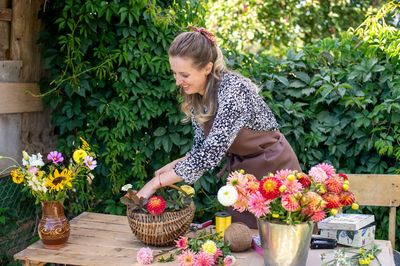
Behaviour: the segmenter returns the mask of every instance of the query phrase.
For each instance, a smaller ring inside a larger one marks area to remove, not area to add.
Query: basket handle
[[[179,187],[175,185],[172,184],[167,186],[177,190],[181,192],[186,196],[184,197],[188,197],[189,196],[184,190]]]

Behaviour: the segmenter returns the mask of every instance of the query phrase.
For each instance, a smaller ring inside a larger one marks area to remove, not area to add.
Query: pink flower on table
[[[195,261],[195,256],[196,256],[194,252],[189,249],[185,251],[178,257],[179,265],[180,266],[193,266]]]
[[[195,257],[194,266],[210,266],[214,265],[214,258],[212,256],[205,252],[199,252]]]
[[[152,250],[148,247],[144,247],[140,249],[137,254],[137,261],[141,264],[151,264],[153,259],[153,254]]]
[[[317,167],[316,168],[315,166],[311,168],[308,174],[310,176],[314,179],[314,181],[319,183],[323,183],[328,177],[324,169]]]
[[[218,247],[214,255],[214,260],[215,260],[223,255],[222,251],[221,251]]]
[[[249,198],[248,205],[250,212],[251,212],[258,218],[269,213],[270,213],[270,207],[269,205],[271,201],[270,200],[266,200],[263,196],[258,190],[256,193],[252,194]]]
[[[52,161],[53,164],[57,164],[63,161],[64,159],[62,155],[62,154],[57,151],[53,151],[51,152],[47,155],[47,159],[51,161]]]
[[[188,248],[189,247],[188,238],[189,237],[179,236],[181,237],[177,240],[175,240],[176,244],[176,248],[177,247],[182,250],[184,250]]]
[[[92,170],[95,168],[96,168],[97,164],[97,162],[98,161],[94,160],[94,158],[90,156],[86,156],[84,160],[84,162],[89,169]]]

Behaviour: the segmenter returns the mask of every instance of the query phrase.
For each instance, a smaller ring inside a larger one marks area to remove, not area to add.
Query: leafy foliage
[[[230,1],[208,1],[207,25],[218,36],[222,46],[240,51],[265,52],[272,54],[279,54],[290,48],[299,48],[318,39],[329,37],[338,37],[350,27],[356,27],[363,21],[366,12],[371,12],[380,6],[380,1],[331,1],[321,1],[311,0],[303,1],[291,0],[287,1],[275,0],[262,1],[258,0],[234,0]]]

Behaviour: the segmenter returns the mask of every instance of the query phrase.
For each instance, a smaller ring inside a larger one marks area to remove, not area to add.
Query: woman
[[[176,83],[180,88],[184,101],[181,107],[186,116],[185,121],[191,120],[195,134],[192,149],[187,155],[168,164],[155,172],[155,176],[138,192],[138,196],[149,198],[158,188],[182,181],[191,184],[197,180],[207,171],[216,167],[226,154],[227,163],[220,175],[228,168],[229,171],[242,169],[247,173],[253,174],[259,179],[271,172],[283,169],[301,170],[296,156],[286,139],[279,131],[279,126],[274,115],[257,92],[257,87],[249,80],[227,69],[224,62],[222,53],[214,39],[213,34],[202,28],[189,27],[194,31],[182,33],[175,38],[168,51],[170,64]],[[239,213],[229,208],[227,209],[232,215],[232,222],[241,221],[253,228],[257,227],[254,215],[247,213]]]

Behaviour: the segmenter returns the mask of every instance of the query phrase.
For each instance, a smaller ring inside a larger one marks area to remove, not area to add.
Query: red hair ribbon
[[[214,34],[205,29],[206,28],[201,27],[187,26],[191,29],[196,32],[200,32],[201,33],[211,41],[213,45],[216,45],[216,42],[214,38]]]

